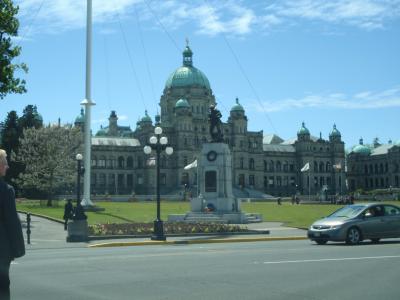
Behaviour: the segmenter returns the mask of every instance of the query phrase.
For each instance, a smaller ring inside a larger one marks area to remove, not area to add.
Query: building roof
[[[121,146],[136,147],[140,146],[140,144],[139,140],[131,138],[125,138],[105,137],[92,137],[92,145],[95,146],[103,146],[101,145],[108,146]]]
[[[284,140],[278,136],[274,134],[268,134],[263,137],[263,144],[280,144],[285,141]]]
[[[263,151],[270,152],[295,152],[295,147],[292,145],[274,144],[263,144]]]
[[[371,150],[371,156],[380,155],[384,155],[388,153],[388,150],[397,145],[389,144],[384,144],[372,149]]]

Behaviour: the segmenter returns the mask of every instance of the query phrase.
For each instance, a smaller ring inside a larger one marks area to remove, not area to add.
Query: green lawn
[[[255,202],[251,203],[242,203],[242,212],[263,214],[263,221],[273,221],[282,222],[291,227],[308,228],[311,223],[320,218],[329,214],[340,207],[339,205],[323,205],[313,204],[295,205],[285,202],[280,206],[275,203],[265,202]],[[106,209],[102,212],[87,212],[89,225],[90,224],[141,222],[151,222],[155,219],[156,213],[156,202],[98,202],[95,204]],[[17,202],[17,210],[27,211],[33,213],[45,215],[62,220],[64,202],[60,202],[58,207],[51,207],[41,206],[39,201],[28,201]],[[190,210],[190,206],[189,202],[168,201],[161,201],[161,216],[162,220],[167,220],[169,214],[184,214]],[[388,201],[387,203],[399,204],[399,201]]]

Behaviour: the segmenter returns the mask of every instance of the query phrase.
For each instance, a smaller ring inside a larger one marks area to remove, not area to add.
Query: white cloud
[[[334,108],[337,109],[372,109],[383,108],[400,107],[400,86],[398,86],[393,88],[379,92],[364,91],[353,95],[348,95],[341,93],[334,93],[323,95],[309,95],[297,99],[291,98],[280,100],[263,102],[262,105],[253,103],[252,107],[256,110],[262,112],[272,112],[307,108],[330,109]]]
[[[284,0],[275,5],[266,6],[266,11],[275,15],[279,18],[283,18],[289,20],[297,19],[298,20],[306,20],[328,22],[328,23],[345,24],[369,30],[383,28],[386,20],[399,17],[400,11],[400,0],[337,0],[333,1],[317,0]]]
[[[295,24],[306,21],[315,21],[335,24],[344,24],[357,27],[364,30],[373,30],[383,28],[388,21],[400,17],[400,0],[281,0],[262,9],[262,2],[246,0],[229,0],[223,1],[211,0],[96,0],[93,3],[93,23],[100,23],[115,22],[116,16],[134,18],[136,9],[140,18],[147,23],[149,28],[159,28],[159,20],[169,30],[174,30],[188,25],[193,26],[196,33],[208,35],[229,34],[242,36],[255,31],[269,30]],[[20,15],[25,26],[31,23],[34,28],[28,30],[33,34],[37,32],[56,32],[85,27],[86,11],[86,0],[53,0],[49,1],[37,0],[17,0],[16,2],[20,7]],[[35,16],[41,6],[40,12]]]

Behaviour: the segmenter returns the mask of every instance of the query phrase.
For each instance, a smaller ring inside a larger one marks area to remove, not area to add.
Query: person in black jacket
[[[15,195],[13,187],[7,184],[3,179],[8,168],[7,157],[6,152],[0,148],[0,300],[6,300],[10,299],[10,285],[9,272],[11,261],[25,254],[25,247],[21,224],[16,210]]]

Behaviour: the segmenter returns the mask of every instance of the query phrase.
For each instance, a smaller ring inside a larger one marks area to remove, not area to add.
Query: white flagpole
[[[81,202],[82,206],[94,206],[94,205],[90,198],[91,178],[91,106],[96,105],[91,99],[91,65],[92,43],[92,0],[87,0],[87,13],[86,48],[86,78],[85,95],[85,99],[81,103],[81,105],[85,106],[85,112],[84,135],[84,166],[85,170],[84,177],[84,193],[83,198]]]

